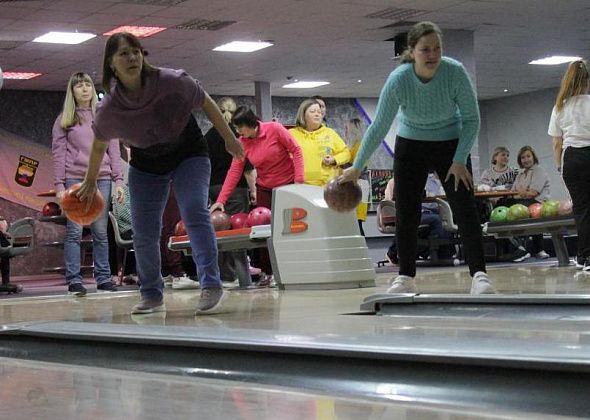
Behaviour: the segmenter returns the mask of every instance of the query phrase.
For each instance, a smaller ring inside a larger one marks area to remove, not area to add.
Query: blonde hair
[[[300,127],[305,129],[306,126],[305,121],[305,113],[309,107],[310,107],[315,104],[321,107],[321,106],[317,100],[313,99],[305,99],[300,105],[297,112],[296,117],[296,122],[295,122],[297,127]]]
[[[88,74],[81,72],[77,72],[72,75],[69,80],[63,107],[62,112],[62,116],[60,124],[61,128],[66,129],[78,124],[82,122],[81,117],[78,115],[77,110],[78,105],[75,98],[73,90],[76,85],[81,82],[89,82],[92,86],[92,96],[90,105],[93,113],[94,114],[98,100],[94,84],[91,78]]]
[[[557,96],[555,104],[556,110],[560,112],[568,99],[571,97],[583,94],[588,91],[589,83],[589,75],[585,60],[577,60],[570,63],[562,79],[560,89]]]
[[[228,97],[223,97],[218,100],[217,104],[225,120],[228,124],[232,124],[231,123],[232,118],[235,113],[237,108],[237,104],[232,98]]]
[[[493,151],[491,161],[492,164],[496,164],[496,156],[500,153],[504,152],[508,154],[510,153],[508,149],[504,146],[497,146]]]
[[[364,129],[363,131],[363,126],[362,121],[358,118],[353,118],[348,121],[345,127],[345,134],[346,142],[349,148],[353,147],[354,145],[362,140]]]
[[[411,63],[415,61],[411,56],[411,51],[417,44],[422,37],[435,33],[437,34],[442,43],[442,32],[439,27],[435,23],[427,21],[423,21],[416,24],[409,30],[407,37],[407,47],[401,56],[400,61],[402,63]]]

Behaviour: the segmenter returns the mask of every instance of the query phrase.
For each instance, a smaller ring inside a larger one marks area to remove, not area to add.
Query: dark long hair
[[[103,71],[102,84],[104,89],[108,92],[110,91],[112,80],[117,78],[112,66],[112,58],[117,51],[121,41],[126,41],[131,47],[139,49],[142,53],[142,70],[141,74],[142,80],[142,84],[147,73],[153,72],[157,72],[157,67],[152,66],[145,57],[146,53],[137,37],[131,33],[125,32],[119,32],[110,36],[106,43],[103,60]]]
[[[251,128],[256,128],[260,120],[252,110],[248,107],[244,106],[239,106],[236,110],[232,118],[232,123],[237,127],[245,126]]]

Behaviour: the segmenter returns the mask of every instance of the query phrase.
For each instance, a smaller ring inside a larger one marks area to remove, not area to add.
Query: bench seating
[[[570,262],[565,241],[565,235],[577,234],[574,217],[571,215],[560,216],[547,218],[533,219],[526,219],[514,221],[494,222],[488,222],[483,225],[483,233],[498,238],[509,238],[517,236],[524,236],[548,233],[551,235],[559,266],[568,266]]]

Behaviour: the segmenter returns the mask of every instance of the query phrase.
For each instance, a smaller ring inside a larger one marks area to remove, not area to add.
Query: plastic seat
[[[119,284],[123,284],[124,273],[126,265],[128,253],[133,251],[133,240],[131,239],[127,240],[122,238],[118,227],[118,223],[114,213],[110,211],[109,216],[113,228],[114,234],[115,242],[118,248],[122,249],[124,251],[122,264],[122,268],[118,268],[119,278]]]
[[[13,222],[8,229],[9,238],[7,238],[9,245],[4,247],[0,247],[0,257],[5,258],[11,258],[22,255],[26,255],[30,253],[34,250],[36,241],[35,240],[34,219],[30,217],[26,217]],[[0,292],[14,293],[23,289],[16,285],[10,283],[10,279],[3,279],[2,283],[0,286]]]

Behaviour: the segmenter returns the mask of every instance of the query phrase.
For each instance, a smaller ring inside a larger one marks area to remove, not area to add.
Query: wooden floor
[[[414,419],[531,418],[525,414],[478,411],[431,405],[418,405],[403,401],[379,402],[272,387],[250,386],[239,382],[195,380],[159,375],[143,374],[9,359],[0,359],[0,412],[2,418],[21,419],[115,418],[136,419],[201,418],[272,419],[382,419],[409,418]],[[139,292],[134,288],[114,293],[96,293],[92,291],[84,298],[68,296],[60,279],[22,279],[26,293],[0,299],[0,318],[3,325],[35,321],[76,321],[100,323],[251,329],[271,331],[282,337],[362,334],[387,335],[393,330],[411,329],[433,336],[474,328],[469,317],[451,320],[408,318],[398,318],[393,322],[386,317],[358,316],[359,307],[364,297],[385,291],[395,270],[377,275],[377,288],[323,291],[281,291],[277,289],[231,290],[222,313],[206,316],[194,316],[199,290],[176,291],[167,289],[165,296],[167,312],[149,315],[130,315],[130,309],[139,299]],[[488,272],[500,292],[508,294],[590,294],[590,275],[576,270],[574,266],[557,268],[554,260],[540,262],[534,260],[530,263],[490,266]],[[419,268],[417,282],[420,293],[467,293],[472,282],[466,266],[442,268]],[[545,340],[571,345],[576,343],[576,336],[586,329],[585,324],[550,324],[542,333]],[[512,335],[524,339],[531,333],[526,323],[489,322],[478,334],[487,337]]]

